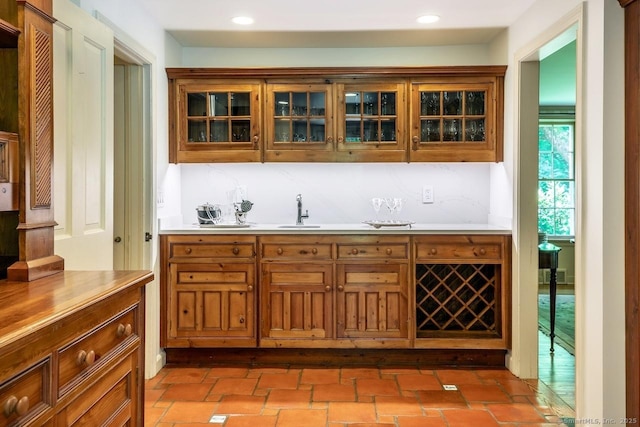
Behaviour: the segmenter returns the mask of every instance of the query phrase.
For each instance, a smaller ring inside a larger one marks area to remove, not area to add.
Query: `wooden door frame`
[[[640,417],[640,343],[638,339],[640,332],[640,317],[638,311],[640,300],[640,136],[640,103],[638,99],[640,92],[640,81],[637,71],[640,66],[640,1],[632,0],[619,0],[620,5],[625,8],[625,91],[626,95],[625,100],[625,294],[626,388],[626,415],[627,419]]]

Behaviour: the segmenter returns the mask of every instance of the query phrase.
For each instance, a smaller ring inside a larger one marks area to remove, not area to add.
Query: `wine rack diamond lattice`
[[[496,314],[498,309],[496,299],[498,285],[497,280],[498,275],[496,265],[490,264],[417,264],[416,269],[416,311],[417,337],[433,337],[441,335],[459,334],[480,335],[484,336],[488,334],[498,336]]]

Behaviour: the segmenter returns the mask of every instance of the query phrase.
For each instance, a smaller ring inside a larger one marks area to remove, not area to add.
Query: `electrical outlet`
[[[434,199],[433,186],[429,185],[425,185],[422,189],[422,200],[423,204],[425,204],[434,203]]]

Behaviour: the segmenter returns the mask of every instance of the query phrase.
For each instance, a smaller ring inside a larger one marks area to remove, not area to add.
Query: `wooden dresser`
[[[48,277],[28,282],[0,281],[0,411],[0,426],[15,425],[120,425],[143,426],[144,368],[144,305],[145,285],[154,278],[150,271],[65,271]]]

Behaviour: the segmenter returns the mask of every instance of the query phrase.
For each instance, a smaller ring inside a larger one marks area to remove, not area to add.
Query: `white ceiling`
[[[136,0],[168,31],[184,46],[217,47],[382,47],[469,44],[486,43],[502,30],[516,21],[535,0],[325,0],[314,2],[305,0]],[[417,17],[426,14],[437,14],[442,19],[434,24],[420,24],[415,21]],[[249,26],[239,26],[232,23],[230,19],[236,16],[252,16],[256,22]]]

